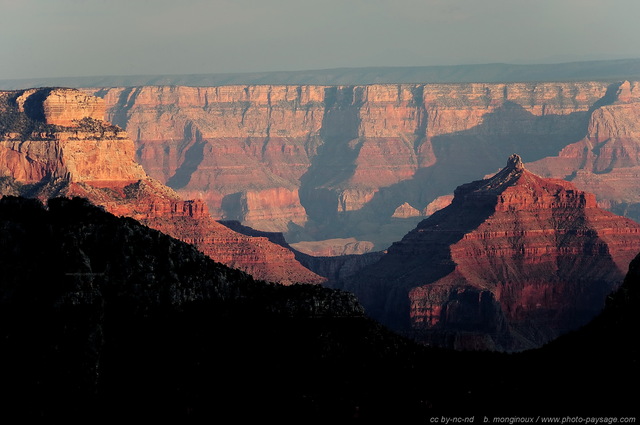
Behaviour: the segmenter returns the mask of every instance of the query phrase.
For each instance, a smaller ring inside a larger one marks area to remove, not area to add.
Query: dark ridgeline
[[[595,321],[539,350],[510,355],[486,352],[458,352],[422,347],[393,334],[367,318],[351,294],[311,285],[282,286],[255,281],[249,276],[214,262],[191,246],[143,226],[131,219],[117,218],[81,199],[52,199],[46,207],[34,200],[6,196],[0,202],[0,381],[2,418],[61,420],[143,419],[250,420],[280,419],[302,423],[347,421],[403,423],[426,423],[435,415],[609,414],[618,416],[637,412],[638,353],[634,338],[638,333],[640,259],[635,260],[623,286],[610,298],[603,313]]]

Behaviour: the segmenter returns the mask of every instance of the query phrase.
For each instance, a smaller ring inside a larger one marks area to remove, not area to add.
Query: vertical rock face
[[[16,105],[19,111],[24,113],[31,118],[40,121],[44,121],[51,125],[68,126],[76,126],[78,121],[84,118],[88,118],[102,120],[105,115],[105,105],[102,100],[94,96],[83,93],[79,91],[71,92],[67,89],[45,88],[43,89],[32,89],[26,90],[14,99]]]
[[[640,176],[640,104],[640,83],[626,81],[611,88],[607,96],[607,102],[595,108],[590,117],[585,138],[565,147],[555,156],[551,156],[532,163],[528,166],[541,175],[571,180],[577,187],[594,192],[601,206],[617,213],[627,215],[636,220],[640,219],[640,189],[637,183]]]
[[[519,156],[513,155],[503,170],[491,178],[459,186],[451,204],[422,222],[399,242],[394,244],[379,262],[363,270],[361,275],[345,283],[345,288],[354,291],[370,314],[393,328],[406,332],[427,343],[458,348],[480,348],[516,350],[540,346],[559,335],[584,324],[602,309],[606,296],[619,285],[640,244],[640,224],[597,208],[595,196],[578,190],[568,182],[541,178],[526,170]]]
[[[0,172],[26,184],[34,184],[46,179],[64,179],[71,183],[84,183],[96,186],[107,186],[113,184],[125,185],[147,177],[145,171],[135,160],[135,145],[121,129],[103,121],[104,103],[101,99],[86,95],[76,90],[60,89],[33,89],[20,92],[0,92],[0,112],[4,126],[0,134]]]
[[[96,93],[105,99],[109,120],[127,129],[136,142],[139,161],[148,173],[188,197],[203,197],[215,217],[234,219],[257,228],[275,231],[289,231],[292,224],[305,225],[312,238],[353,237],[377,242],[377,249],[384,248],[392,241],[370,229],[389,224],[397,208],[406,203],[420,211],[439,196],[451,193],[456,186],[496,171],[502,165],[498,159],[518,150],[529,162],[557,154],[562,148],[583,138],[592,112],[609,101],[606,84],[598,82],[475,84],[386,84],[362,86],[231,86],[202,88],[188,87],[151,87],[102,89]],[[365,221],[376,226],[361,226]]]
[[[74,125],[76,121],[87,117],[92,119],[103,120],[105,115],[105,107],[104,102],[97,98],[80,92],[71,93],[67,90],[63,89],[55,89],[50,91],[42,103],[45,120],[50,124],[64,126],[70,126]]]
[[[214,260],[245,271],[260,279],[283,283],[321,283],[324,279],[300,265],[290,251],[263,238],[255,238],[239,234],[218,223],[211,217],[206,203],[200,200],[186,201],[172,189],[149,177],[134,159],[135,151],[134,143],[117,127],[96,117],[104,108],[102,99],[89,97],[76,90],[66,89],[40,89],[21,92],[0,92],[1,109],[0,174],[4,182],[2,194],[19,194],[44,198],[55,196],[81,196],[117,215],[128,216],[177,238],[193,244]],[[42,115],[26,113],[30,111],[44,111]]]
[[[115,123],[126,127],[138,144],[139,159],[151,176],[164,182],[188,196],[198,195],[207,201],[214,217],[230,219],[240,219],[249,224],[268,223],[263,228],[285,230],[288,222],[304,224],[306,215],[298,196],[298,182],[309,166],[309,154],[315,150],[323,116],[322,87],[277,87],[265,86],[247,87],[233,86],[211,88],[165,87],[148,87],[132,89],[115,89],[104,93],[105,100],[110,107],[109,118]]]

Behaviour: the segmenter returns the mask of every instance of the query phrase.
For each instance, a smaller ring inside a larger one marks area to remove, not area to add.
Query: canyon
[[[259,279],[287,284],[298,283],[322,283],[325,279],[308,270],[296,261],[291,251],[264,238],[247,236],[233,231],[214,220],[202,200],[182,197],[170,188],[150,177],[136,161],[134,143],[121,128],[103,120],[105,113],[104,100],[75,90],[54,88],[7,92],[0,92],[0,187],[2,195],[21,195],[45,200],[56,196],[83,197],[117,215],[131,217],[144,224],[192,244],[214,260],[249,273]]]
[[[502,159],[517,151],[532,170],[542,176],[572,180],[579,189],[594,193],[600,206],[639,220],[638,194],[632,183],[636,177],[634,147],[639,142],[633,124],[639,116],[636,82],[581,81],[577,82],[421,84],[383,84],[340,86],[302,85],[240,85],[209,87],[162,86],[82,89],[104,99],[108,120],[127,130],[135,142],[137,159],[149,175],[176,190],[182,197],[203,199],[214,219],[235,220],[259,230],[283,232],[290,243],[353,238],[358,242],[373,242],[375,250],[384,250],[430,214],[446,205],[456,186],[492,174],[501,168]]]
[[[602,308],[603,297],[615,288],[638,245],[635,222],[604,213],[597,205],[615,208],[632,203],[637,83],[555,83],[343,86],[148,87],[101,89],[35,89],[1,93],[0,189],[4,195],[24,195],[44,200],[56,196],[83,197],[119,216],[126,216],[192,244],[215,260],[265,280],[283,283],[321,283],[355,292],[374,318],[425,343],[463,348],[516,350],[538,346],[586,321]],[[494,176],[494,188],[476,195],[452,196],[452,184],[460,195],[465,183],[496,172],[499,160],[518,150],[537,161],[526,163],[540,175],[575,181],[545,180],[525,170],[522,158],[513,156],[507,168]],[[447,211],[457,217],[424,241],[423,228]],[[611,196],[580,190],[596,178],[625,188],[612,194],[605,184],[593,186]],[[423,255],[432,256],[433,269],[407,268],[407,264],[424,262]],[[503,217],[491,208],[496,206],[512,211]],[[477,211],[460,219],[465,208]],[[547,280],[558,279],[552,291]],[[466,328],[475,321],[481,328]]]
[[[518,155],[511,155],[505,168],[492,177],[459,186],[450,205],[438,211],[423,221],[400,241],[393,244],[379,261],[360,270],[357,274],[343,280],[338,287],[354,292],[370,316],[390,327],[426,344],[459,349],[517,351],[539,347],[563,334],[586,324],[602,310],[606,297],[620,285],[640,245],[640,224],[598,208],[594,195],[578,190],[572,183],[555,179],[544,179],[528,171]]]

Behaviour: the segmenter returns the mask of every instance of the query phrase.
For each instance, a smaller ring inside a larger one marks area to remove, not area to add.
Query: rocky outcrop
[[[349,238],[347,239],[332,239],[321,241],[307,241],[290,244],[291,247],[296,250],[313,256],[333,256],[350,255],[363,254],[372,251],[373,247],[373,243],[366,241],[359,241],[354,238]]]
[[[291,223],[298,225],[304,225],[306,221],[306,213],[300,202],[297,190],[283,187],[273,187],[260,190],[249,190],[238,192],[224,196],[221,201],[221,206],[224,211],[224,219],[241,221],[250,225],[257,223],[263,231],[278,231],[288,228]]]
[[[172,189],[149,177],[135,160],[134,142],[121,129],[94,117],[104,107],[102,99],[87,100],[85,95],[76,90],[43,89],[1,93],[3,107],[0,111],[6,122],[28,130],[37,125],[46,126],[46,133],[12,132],[7,126],[0,141],[0,172],[10,184],[5,194],[21,194],[45,199],[55,196],[77,196],[84,197],[116,214],[131,217],[151,227],[193,244],[215,260],[250,273],[259,279],[284,283],[321,283],[323,279],[300,265],[289,250],[272,243],[267,238],[253,238],[237,233],[218,223],[212,217],[205,202],[197,199],[186,201]],[[25,105],[45,111],[42,116],[27,114]],[[77,101],[81,103],[65,112],[61,109]]]
[[[513,155],[504,169],[491,178],[459,186],[451,205],[437,212],[422,222],[399,242],[392,245],[380,262],[362,270],[358,276],[345,282],[344,287],[355,292],[369,313],[388,325],[427,343],[458,348],[516,350],[540,346],[561,334],[585,324],[603,308],[605,297],[619,285],[640,244],[640,224],[597,208],[595,196],[581,191],[565,181],[540,178],[525,169],[519,156]]]
[[[136,142],[139,161],[148,173],[185,196],[205,199],[214,217],[238,220],[257,229],[288,232],[289,239],[354,237],[374,241],[380,250],[399,237],[380,233],[392,220],[397,207],[407,203],[420,212],[439,196],[451,193],[456,186],[496,171],[501,165],[499,160],[518,150],[528,162],[557,154],[564,147],[584,137],[592,111],[609,102],[606,82],[576,82],[570,83],[450,84],[382,84],[362,86],[277,86],[149,87],[102,89],[96,92],[105,99],[109,120],[127,129]],[[293,232],[303,225],[306,232]]]
[[[406,202],[396,208],[391,218],[404,218],[417,217],[422,215],[420,211],[410,205],[410,204]]]
[[[12,96],[18,111],[23,113],[32,119],[45,122],[52,125],[65,126],[77,126],[79,121],[86,118],[99,120],[103,120],[105,115],[105,103],[94,96],[78,91],[72,91],[62,88],[41,88],[24,90],[18,96]]]
[[[0,146],[0,168],[5,175],[9,175],[26,184],[34,184],[46,179],[64,179],[74,183],[84,183],[96,186],[107,186],[115,184],[128,184],[147,177],[144,171],[134,160],[135,149],[132,141],[120,133],[114,137],[108,136],[93,140],[90,133],[79,131],[60,131],[53,134],[51,139],[43,140],[3,140]]]
[[[444,208],[449,205],[450,205],[453,199],[453,193],[448,195],[443,195],[438,197],[431,202],[425,207],[424,212],[424,216],[429,216],[433,214],[437,211]]]

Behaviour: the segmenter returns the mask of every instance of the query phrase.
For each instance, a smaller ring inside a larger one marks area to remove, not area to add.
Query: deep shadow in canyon
[[[311,219],[320,222],[333,222],[337,217],[338,201],[330,188],[347,180],[355,170],[355,164],[362,142],[358,140],[360,123],[359,108],[362,103],[362,88],[350,87],[329,87],[325,91],[325,102],[323,118],[320,134],[323,143],[319,146],[307,172],[300,179],[300,202]]]
[[[423,347],[396,335],[364,316],[361,307],[350,294],[310,285],[281,286],[254,281],[249,276],[213,262],[190,246],[147,228],[130,219],[115,217],[81,200],[51,200],[46,208],[34,200],[6,197],[0,203],[0,350],[4,417],[54,419],[100,419],[255,420],[276,419],[301,423],[351,422],[376,423],[383,421],[424,423],[439,415],[637,415],[638,348],[634,338],[638,331],[640,260],[635,259],[623,286],[609,298],[605,311],[592,323],[537,350],[511,355],[486,352],[459,352]]]
[[[557,155],[559,151],[567,145],[581,140],[586,134],[591,111],[577,112],[566,115],[551,115],[537,116],[527,111],[519,104],[508,101],[493,112],[486,115],[482,124],[468,130],[432,137],[430,141],[436,160],[432,166],[417,169],[413,178],[380,189],[361,209],[334,214],[328,219],[315,215],[316,220],[310,221],[308,230],[319,239],[352,236],[360,240],[373,240],[376,244],[376,249],[384,249],[416,225],[419,218],[402,219],[390,218],[396,208],[406,202],[421,211],[438,196],[449,194],[459,185],[482,178],[499,170],[505,158],[517,151],[527,163],[549,156]],[[321,206],[309,207],[311,196],[307,196],[302,204],[309,210]],[[380,237],[375,234],[386,227],[390,229]],[[611,96],[605,96],[601,102],[612,102]],[[390,240],[389,235],[403,231]]]

